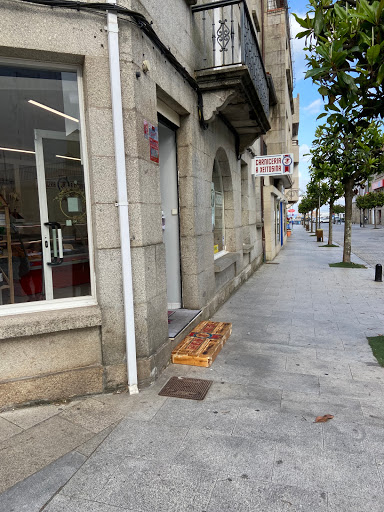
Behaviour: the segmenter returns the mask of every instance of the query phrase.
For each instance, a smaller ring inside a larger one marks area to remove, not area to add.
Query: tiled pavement
[[[121,394],[94,397],[65,404],[43,406],[0,414],[0,493],[0,511],[93,512],[145,511],[210,512],[236,511],[287,512],[297,511],[312,512],[382,512],[384,500],[384,370],[376,364],[365,337],[384,332],[383,313],[384,283],[375,283],[373,268],[353,270],[328,267],[328,263],[341,260],[341,249],[324,249],[299,226],[295,226],[292,237],[275,261],[279,265],[264,265],[217,313],[213,319],[233,322],[233,333],[211,369],[171,365],[155,385],[136,396]],[[214,382],[205,400],[201,402],[161,397],[156,395],[168,378],[174,375],[208,378]],[[324,424],[314,424],[314,417],[327,413],[334,414],[334,419]]]
[[[373,224],[368,224],[364,227],[360,227],[359,224],[352,224],[352,244],[354,253],[365,261],[373,266],[378,263],[384,265],[384,225],[378,225],[375,229]],[[333,227],[333,238],[336,243],[342,244],[343,240],[344,224],[339,225],[335,224]],[[327,235],[324,240],[328,239],[328,223],[322,223],[320,227],[324,229],[324,235]]]

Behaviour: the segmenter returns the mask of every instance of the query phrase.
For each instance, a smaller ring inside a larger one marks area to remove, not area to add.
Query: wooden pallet
[[[193,331],[186,336],[172,352],[172,363],[206,367],[210,367],[232,332],[232,323],[205,321],[198,324]]]

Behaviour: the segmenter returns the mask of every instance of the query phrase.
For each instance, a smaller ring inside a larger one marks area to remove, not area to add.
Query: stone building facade
[[[91,1],[46,6],[46,1],[3,0],[0,24],[0,292],[0,406],[102,392],[128,385],[131,392],[154,381],[170,360],[171,350],[193,325],[209,316],[267,259],[278,252],[268,249],[266,232],[273,227],[266,195],[278,197],[280,204],[288,204],[286,189],[293,183],[263,182],[253,174],[253,156],[262,154],[265,139],[274,151],[287,152],[292,140],[293,107],[287,119],[281,118],[278,87],[276,100],[273,90],[274,74],[263,63],[260,24],[267,23],[259,1],[206,3],[184,0],[162,2],[161,10],[156,0],[120,0],[118,8],[113,1],[93,5]],[[271,129],[277,139],[280,126],[284,134],[279,144],[263,138]]]
[[[367,210],[361,211],[356,205],[356,198],[360,195],[364,195],[370,192],[384,192],[384,174],[381,173],[376,175],[371,179],[367,181],[365,187],[359,187],[355,196],[353,200],[352,209],[352,222],[362,224],[375,224],[375,214],[374,210],[369,211]],[[384,225],[384,207],[376,207],[376,225]]]
[[[293,174],[279,177],[264,178],[264,212],[266,259],[273,260],[284,244],[289,205],[297,202],[299,198],[299,151],[298,138],[299,116],[299,96],[293,98],[293,69],[290,40],[290,27],[287,0],[268,0],[264,5],[264,18],[263,31],[265,64],[272,77],[276,96],[276,104],[271,110],[270,120],[271,128],[263,138],[265,151],[269,154],[277,154],[292,153],[294,160],[294,167]]]

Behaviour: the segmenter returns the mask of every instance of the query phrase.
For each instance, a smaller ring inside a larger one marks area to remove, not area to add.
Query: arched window
[[[214,254],[217,254],[225,250],[225,233],[224,210],[225,212],[223,182],[220,167],[215,159],[213,168],[211,188],[211,197],[212,219],[212,230],[214,234]]]

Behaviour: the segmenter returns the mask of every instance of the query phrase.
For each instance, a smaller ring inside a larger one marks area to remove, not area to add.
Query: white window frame
[[[214,260],[215,260],[228,253],[226,249],[226,242],[225,209],[225,193],[223,185],[223,181],[220,166],[215,161],[213,166],[217,165],[217,167],[219,175],[223,205],[222,218],[222,224],[223,228],[222,229],[224,241],[223,242],[223,249],[217,253],[214,253]],[[212,172],[213,173],[214,172],[214,168]]]
[[[94,249],[93,234],[91,218],[91,191],[89,173],[88,150],[86,135],[83,80],[83,71],[82,66],[38,61],[13,58],[6,58],[0,57],[0,65],[18,66],[27,68],[38,69],[45,69],[55,71],[65,71],[76,72],[77,78],[80,118],[80,139],[82,155],[82,162],[84,174],[84,180],[86,199],[86,205],[90,275],[91,295],[81,297],[77,297],[39,301],[5,305],[0,305],[0,317],[18,314],[33,313],[41,311],[59,310],[97,305],[96,284],[96,279],[94,259]]]

